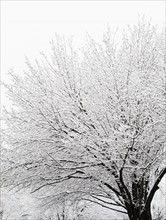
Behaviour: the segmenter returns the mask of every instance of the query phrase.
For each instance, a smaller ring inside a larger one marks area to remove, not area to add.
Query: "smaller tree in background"
[[[117,48],[110,32],[104,35],[103,43],[99,44],[89,39],[81,60],[71,45],[67,46],[63,40],[57,37],[56,42],[52,42],[52,53],[49,59],[45,54],[43,60],[33,65],[27,60],[28,69],[22,78],[10,72],[13,81],[12,85],[6,85],[9,97],[13,104],[10,111],[5,110],[5,120],[8,127],[5,131],[5,142],[9,146],[3,156],[3,179],[4,185],[19,188],[29,188],[32,193],[42,192],[45,203],[53,204],[64,200],[86,200],[116,211],[127,214],[130,220],[151,220],[151,203],[160,182],[166,171],[164,160],[165,154],[165,108],[166,96],[164,64],[164,34],[158,33],[156,29],[146,22],[138,22],[138,24],[129,30],[123,37],[122,44]],[[151,181],[153,176],[155,181]]]

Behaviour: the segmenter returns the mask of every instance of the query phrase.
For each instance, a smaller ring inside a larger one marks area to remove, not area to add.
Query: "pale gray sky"
[[[164,25],[165,11],[165,1],[140,1],[82,1],[23,1],[1,1],[1,66],[2,80],[6,80],[6,74],[11,67],[14,67],[15,71],[20,73],[24,68],[25,55],[31,59],[38,57],[41,50],[45,51],[49,49],[49,42],[55,33],[64,34],[67,36],[74,35],[75,43],[78,46],[82,46],[85,41],[86,32],[88,32],[91,36],[97,40],[100,40],[103,33],[106,29],[108,22],[112,30],[114,30],[118,27],[120,31],[128,24],[133,24],[137,22],[139,14],[144,15],[148,19],[152,19],[153,24],[157,24],[160,28]]]

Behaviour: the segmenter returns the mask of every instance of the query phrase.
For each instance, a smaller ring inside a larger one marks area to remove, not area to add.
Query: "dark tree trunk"
[[[155,182],[152,187],[149,193],[148,194],[149,177],[146,177],[146,179],[143,175],[142,178],[138,180],[136,173],[134,173],[133,178],[132,186],[131,189],[131,193],[129,190],[126,186],[123,180],[123,176],[122,173],[123,169],[120,170],[120,177],[118,182],[117,180],[117,184],[119,188],[121,195],[123,198],[125,206],[128,216],[130,220],[152,220],[151,209],[151,203],[153,198],[155,194],[158,189],[158,185],[160,182],[162,178],[166,173],[166,167],[161,170],[161,171]]]
[[[138,214],[138,212],[136,211],[130,210],[130,212],[128,212],[129,219],[132,220],[152,220],[152,216],[151,213],[150,208],[144,210],[140,213],[142,214]]]
[[[139,218],[139,220],[152,220],[152,217],[151,212],[149,207],[148,209],[144,210],[141,214]]]

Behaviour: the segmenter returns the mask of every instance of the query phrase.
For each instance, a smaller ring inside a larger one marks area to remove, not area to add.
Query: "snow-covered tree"
[[[51,53],[49,57],[44,54],[42,59],[34,64],[26,60],[28,69],[22,77],[10,72],[13,84],[6,86],[9,98],[13,104],[11,110],[4,110],[4,116],[7,127],[4,132],[4,153],[2,153],[3,165],[2,171],[3,175],[2,181],[3,185],[15,187],[19,189],[28,188],[34,193],[41,192],[46,203],[51,205],[57,201],[70,200],[86,200],[117,211],[127,214],[130,220],[151,220],[151,201],[158,188],[158,184],[166,172],[164,161],[165,153],[164,147],[165,141],[166,94],[164,64],[164,33],[160,34],[150,23],[140,22],[135,26],[129,29],[123,36],[121,43],[116,44],[115,37],[108,31],[103,37],[103,42],[99,44],[89,37],[87,43],[81,55],[74,50],[71,43],[66,44],[64,39],[57,37],[55,41],[51,42]]]

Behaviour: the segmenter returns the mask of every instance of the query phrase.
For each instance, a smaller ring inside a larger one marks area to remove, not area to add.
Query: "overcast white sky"
[[[147,19],[151,18],[153,23],[161,27],[164,25],[165,17],[165,1],[156,0],[156,1],[102,1],[61,1],[23,1],[1,1],[1,66],[2,80],[6,80],[6,74],[11,67],[14,67],[15,71],[21,72],[24,68],[25,55],[32,59],[39,57],[39,52],[49,50],[49,42],[55,33],[64,34],[67,36],[74,35],[75,42],[77,46],[82,46],[85,41],[86,32],[93,36],[96,40],[100,40],[103,33],[106,29],[108,22],[112,30],[115,30],[117,26],[121,31],[128,24],[133,24],[137,22],[139,14],[144,15]]]

